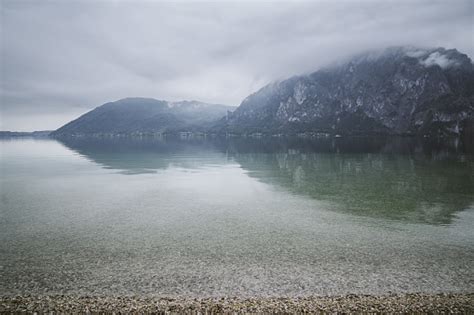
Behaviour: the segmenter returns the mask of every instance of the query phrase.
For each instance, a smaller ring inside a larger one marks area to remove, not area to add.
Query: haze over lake
[[[129,139],[1,140],[0,291],[7,295],[26,294],[75,294],[224,296],[292,296],[310,294],[323,295],[353,293],[385,294],[389,292],[455,292],[472,291],[474,282],[474,159],[472,146],[457,140],[444,144],[410,138],[270,139],[188,139]]]

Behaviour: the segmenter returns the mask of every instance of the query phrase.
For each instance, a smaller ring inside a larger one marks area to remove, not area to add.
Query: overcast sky
[[[331,1],[309,2],[277,1],[220,2],[90,1],[13,1],[1,0],[1,66],[0,73],[1,113],[0,130],[31,130],[54,129],[101,104],[126,97],[139,96],[168,100],[194,99],[207,102],[239,105],[241,100],[267,83],[294,75],[313,71],[328,63],[364,50],[394,45],[437,46],[456,48],[472,57],[474,53],[474,1],[433,0],[421,1]]]

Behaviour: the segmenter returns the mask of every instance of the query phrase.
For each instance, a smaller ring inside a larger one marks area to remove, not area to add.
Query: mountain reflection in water
[[[236,162],[249,176],[278,189],[283,189],[295,194],[327,202],[331,210],[358,215],[390,220],[402,220],[408,222],[434,224],[449,224],[456,213],[471,207],[474,201],[474,161],[470,145],[456,139],[449,142],[408,138],[394,138],[284,139],[274,138],[254,139],[250,138],[178,139],[135,139],[127,138],[113,139],[84,138],[80,139],[60,139],[65,146],[104,168],[117,170],[126,175],[151,173],[170,168],[197,169],[210,166],[217,167]]]

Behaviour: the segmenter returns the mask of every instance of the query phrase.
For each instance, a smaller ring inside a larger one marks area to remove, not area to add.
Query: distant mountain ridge
[[[195,101],[191,101],[171,102],[149,98],[126,98],[114,102],[110,102],[102,105],[72,121],[50,134],[56,137],[65,136],[120,135],[145,134],[150,134],[185,131],[204,131],[206,125],[221,118],[230,110],[234,110],[234,107],[217,104],[211,104]]]
[[[201,132],[218,134],[319,135],[425,135],[435,136],[474,134],[474,66],[470,58],[455,49],[434,48],[426,49],[410,47],[393,47],[382,50],[360,54],[344,62],[327,67],[307,75],[301,75],[267,85],[244,99],[237,109],[229,106],[192,101],[172,102],[147,98],[128,98],[104,104],[53,132],[52,136],[127,135],[143,135],[160,133]]]
[[[296,76],[284,81],[269,84],[245,99],[238,108],[215,126],[214,130],[238,134],[261,133],[267,134],[318,133],[355,135],[360,134],[401,134],[458,135],[473,128],[474,122],[474,67],[468,56],[453,49],[436,48],[432,49],[422,49],[410,47],[394,47],[379,51],[375,51],[359,55],[346,62],[319,70],[308,75]]]

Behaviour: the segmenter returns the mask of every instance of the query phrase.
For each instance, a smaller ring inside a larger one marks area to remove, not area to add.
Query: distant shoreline
[[[320,133],[311,132],[295,133],[274,134],[260,133],[242,133],[238,134],[230,133],[221,133],[191,132],[185,131],[181,132],[133,133],[119,133],[73,134],[55,134],[54,131],[15,132],[11,131],[0,131],[0,139],[31,138],[69,139],[161,139],[168,138],[191,139],[222,138],[250,138],[257,139],[262,138],[266,139],[275,138],[298,138],[315,139],[360,138],[426,138],[445,139],[466,138],[462,135],[452,135],[448,136],[444,135],[434,137],[425,135],[405,134],[382,134],[378,133],[368,134],[342,134]]]
[[[0,139],[31,138],[68,139],[163,139],[167,138],[190,139],[223,138],[251,138],[255,139],[264,138],[262,139],[280,138],[284,139],[289,138],[322,139],[353,138],[423,138],[446,139],[474,139],[467,134],[453,135],[442,135],[436,136],[408,133],[402,133],[398,134],[390,133],[344,133],[340,134],[336,133],[308,131],[304,132],[270,133],[258,132],[236,133],[226,132],[222,133],[218,132],[186,131],[147,132],[103,133],[78,133],[66,134],[58,133],[53,130],[43,130],[39,131],[28,132],[18,131],[0,131]]]
[[[28,137],[28,138],[32,137],[37,138],[48,138],[53,131],[51,130],[46,130],[42,131],[25,132],[17,131],[0,131],[0,139],[5,138],[7,139],[12,138],[23,138]]]
[[[298,313],[315,312],[390,312],[455,313],[469,313],[474,312],[474,293],[459,293],[429,294],[414,293],[410,294],[394,294],[381,296],[367,295],[323,296],[295,297],[257,297],[243,298],[235,297],[231,298],[227,297],[198,298],[188,297],[151,297],[129,296],[86,296],[78,297],[61,295],[51,296],[32,296],[0,297],[0,313],[19,312],[75,312],[117,312],[124,313],[189,312],[213,313],[244,312]]]

